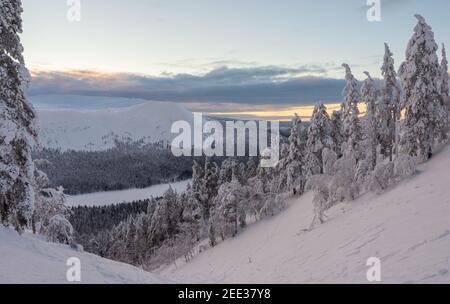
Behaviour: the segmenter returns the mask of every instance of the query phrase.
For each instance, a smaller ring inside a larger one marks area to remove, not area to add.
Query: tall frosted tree
[[[210,210],[212,206],[212,202],[214,198],[217,194],[218,189],[219,173],[219,169],[217,163],[211,163],[208,158],[206,158],[204,168],[203,186],[205,198],[203,207],[205,212],[205,219],[209,219],[210,214]]]
[[[218,194],[214,200],[213,220],[211,224],[214,233],[211,233],[211,227],[210,230],[210,243],[215,244],[215,232],[219,233],[223,239],[236,236],[240,227],[242,228],[246,225],[245,216],[245,210],[244,203],[247,195],[244,187],[240,183],[237,178],[233,175],[232,180],[233,181],[222,184],[219,189]]]
[[[292,120],[292,126],[291,133],[289,139],[290,146],[289,147],[289,157],[291,161],[298,160],[300,160],[302,156],[303,144],[302,140],[301,119],[298,115],[299,114],[295,114]]]
[[[338,111],[333,111],[333,112],[330,119],[331,121],[331,134],[333,141],[332,151],[339,157],[342,156],[342,145],[344,141],[343,130],[342,123],[343,125],[342,116],[342,109]]]
[[[442,123],[441,130],[442,131],[438,138],[441,140],[446,140],[448,136],[447,134],[449,129],[449,125],[448,122],[450,105],[449,90],[449,86],[448,61],[447,61],[445,45],[443,43],[442,48],[442,58],[440,68],[440,74],[439,85],[441,100],[441,119]]]
[[[372,78],[368,72],[364,73],[368,76],[364,82],[361,90],[362,100],[366,105],[366,115],[364,121],[364,132],[366,145],[368,149],[368,160],[370,163],[370,167],[372,171],[375,167],[377,162],[378,135],[378,124],[376,116],[376,104],[379,94],[377,89]]]
[[[165,240],[173,236],[177,231],[179,222],[183,212],[182,208],[178,203],[177,195],[175,191],[170,187],[164,194],[162,198],[158,203],[153,214],[152,215],[151,224],[149,228],[152,241],[156,244],[160,244]]]
[[[363,156],[361,147],[362,137],[363,139],[361,124],[359,117],[360,112],[358,107],[361,97],[358,87],[358,83],[353,74],[348,64],[343,64],[345,71],[346,86],[345,87],[342,94],[344,98],[344,101],[342,106],[343,110],[343,132],[345,140],[347,143],[347,149],[353,153],[357,161],[361,160]]]
[[[322,104],[317,104],[314,109],[313,113],[308,130],[308,138],[306,146],[307,148],[307,159],[312,161],[306,165],[309,175],[322,174],[323,172],[323,162],[322,153],[325,148],[332,148],[333,142],[331,135],[331,125],[330,118],[326,110],[326,107]]]
[[[445,45],[443,45],[442,48],[442,54],[441,69],[440,90],[441,95],[444,102],[447,106],[447,110],[448,109],[450,101],[449,94],[449,80],[448,67],[448,63],[446,53]]]
[[[381,70],[382,71],[383,79],[381,85],[381,97],[377,106],[377,118],[379,122],[379,138],[381,146],[381,154],[387,157],[391,160],[394,152],[394,148],[397,141],[396,135],[398,131],[396,130],[398,122],[400,119],[400,94],[401,90],[398,84],[397,78],[397,74],[395,70],[393,55],[387,43],[385,45],[385,51],[383,63]]]
[[[414,29],[414,33],[408,44],[406,52],[406,60],[400,65],[399,75],[404,92],[404,105],[406,110],[405,117],[405,129],[402,135],[401,144],[406,154],[424,159],[430,158],[432,154],[432,146],[440,124],[438,115],[440,106],[439,85],[440,68],[437,53],[438,47],[435,41],[433,31],[422,16],[416,15],[418,22]]]
[[[302,193],[304,186],[304,181],[303,174],[305,161],[304,159],[306,140],[305,132],[302,130],[301,125],[302,122],[300,117],[296,113],[292,121],[292,125],[291,134],[289,138],[288,159],[288,165],[286,169],[287,179],[287,186],[292,189],[298,187],[299,192]]]
[[[31,220],[34,208],[34,182],[33,178],[34,168],[31,156],[31,148],[37,136],[35,121],[35,111],[27,100],[24,94],[24,87],[28,84],[29,74],[25,67],[23,55],[23,49],[19,36],[22,31],[22,21],[21,17],[22,7],[20,0],[0,0],[0,178],[0,211],[1,219],[4,224],[11,224],[20,232]]]

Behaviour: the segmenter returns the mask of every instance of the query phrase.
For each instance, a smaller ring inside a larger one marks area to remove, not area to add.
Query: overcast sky
[[[75,94],[135,97],[185,103],[189,108],[209,112],[224,112],[240,110],[254,111],[258,109],[285,110],[294,106],[313,104],[318,101],[329,103],[339,102],[343,75],[340,65],[345,61],[351,65],[357,78],[362,79],[365,69],[378,78],[385,42],[389,42],[398,66],[404,58],[404,51],[416,21],[413,14],[421,13],[433,28],[438,43],[450,44],[450,2],[446,0],[381,0],[381,22],[368,22],[366,0],[126,0],[81,0],[81,22],[69,22],[66,16],[68,8],[65,0],[22,0],[24,7],[24,32],[22,37],[27,63],[35,78],[29,94]]]

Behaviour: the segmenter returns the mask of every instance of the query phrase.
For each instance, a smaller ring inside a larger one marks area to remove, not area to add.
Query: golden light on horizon
[[[247,111],[225,112],[214,112],[208,113],[208,115],[215,116],[250,119],[263,120],[291,121],[293,116],[296,114],[300,116],[303,121],[308,121],[311,119],[315,106],[313,105],[309,105],[307,106],[301,106],[287,107],[280,110],[270,109],[258,111]],[[334,103],[336,104],[327,104],[325,105],[330,116],[335,111],[340,110],[341,104]],[[366,110],[366,105],[361,102],[359,107],[361,114],[364,114]]]

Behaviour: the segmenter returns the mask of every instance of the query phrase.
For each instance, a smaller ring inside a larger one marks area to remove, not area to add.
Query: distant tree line
[[[63,186],[66,193],[72,195],[104,191],[122,190],[132,188],[144,188],[157,184],[176,181],[190,178],[192,174],[192,158],[183,157],[179,158],[175,157],[168,148],[157,144],[138,145],[128,144],[123,144],[105,151],[63,151],[46,148],[33,153],[34,159],[47,159],[50,165],[39,168],[48,175],[53,187]]]

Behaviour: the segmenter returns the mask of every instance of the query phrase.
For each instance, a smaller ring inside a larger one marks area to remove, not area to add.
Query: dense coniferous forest
[[[82,245],[87,251],[96,252],[95,239],[99,238],[121,222],[126,220],[130,217],[134,217],[142,213],[145,213],[152,208],[150,204],[153,201],[149,199],[127,203],[123,203],[115,205],[86,207],[88,206],[80,206],[71,208],[71,211],[69,219],[74,229],[74,236],[76,241]]]
[[[63,151],[45,148],[34,152],[34,159],[45,159],[50,162],[40,169],[48,175],[52,187],[64,186],[66,193],[72,195],[104,191],[122,190],[132,188],[143,188],[162,183],[176,181],[190,178],[192,174],[192,159],[184,157],[180,158],[174,156],[169,149],[158,144],[138,145],[129,145],[121,144],[112,149],[92,152],[84,151]]]

